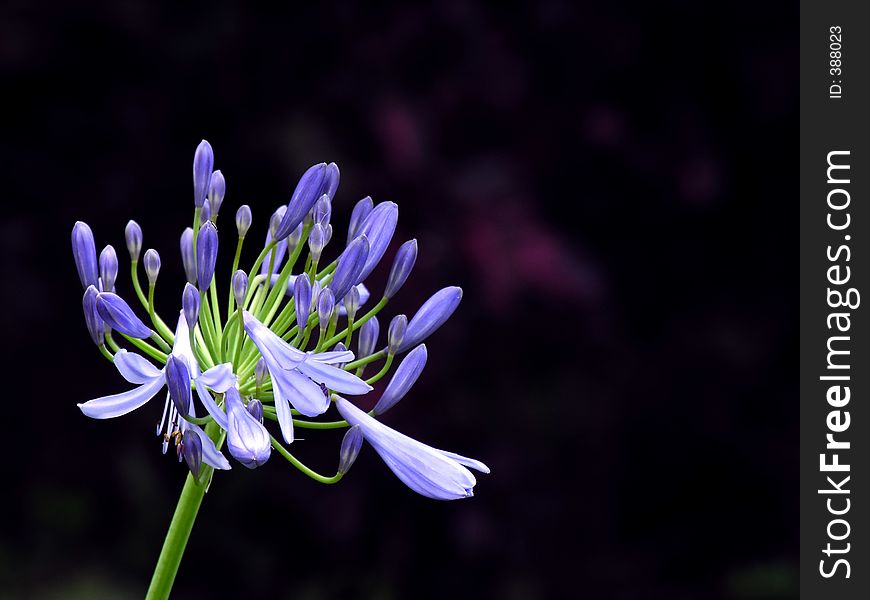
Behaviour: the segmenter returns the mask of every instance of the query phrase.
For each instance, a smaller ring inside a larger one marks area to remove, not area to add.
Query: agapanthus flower
[[[226,198],[226,176],[214,167],[214,152],[204,139],[196,149],[193,162],[194,215],[180,237],[181,265],[162,264],[157,249],[146,250],[139,269],[143,232],[135,221],[128,222],[125,235],[135,293],[142,307],[141,314],[117,293],[118,256],[110,245],[97,258],[93,232],[87,224],[77,221],[72,230],[73,257],[84,293],[82,307],[90,339],[134,388],[79,404],[83,414],[96,419],[110,419],[141,408],[166,387],[167,391],[157,428],[164,454],[174,442],[178,459],[186,464],[197,485],[208,485],[214,470],[231,468],[221,448],[225,444],[231,458],[252,469],[263,465],[276,452],[311,478],[332,484],[347,474],[366,439],[403,483],[416,492],[439,500],[469,497],[476,482],[468,467],[488,473],[484,463],[424,445],[386,426],[377,419],[408,394],[426,365],[427,351],[422,342],[446,322],[461,301],[462,289],[448,286],[432,295],[409,320],[405,315],[387,316],[386,344],[378,338],[385,307],[410,279],[419,250],[415,239],[403,243],[393,257],[384,291],[366,280],[387,253],[398,223],[398,205],[363,197],[351,210],[346,247],[335,249],[332,218],[341,207],[337,194],[341,174],[336,163],[319,163],[305,170],[292,192],[270,216],[256,260],[241,265],[244,244],[253,225],[251,208],[244,204],[235,212],[235,223],[221,227],[236,238],[232,244],[221,245],[215,221]],[[338,451],[338,469],[333,477],[321,476],[297,460],[284,445],[305,443],[294,438],[295,427],[314,429],[348,428]],[[186,274],[174,331],[158,315],[153,301],[161,269]],[[392,370],[393,374],[371,413],[365,413],[344,397],[365,396]],[[236,250],[230,280],[216,267],[218,252]],[[334,404],[343,421],[320,420]],[[140,279],[143,268],[148,285],[143,292]],[[364,380],[366,368],[377,370]]]

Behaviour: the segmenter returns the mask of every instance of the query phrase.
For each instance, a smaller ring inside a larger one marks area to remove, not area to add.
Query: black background
[[[123,260],[118,292],[132,299],[122,229],[134,217],[163,258],[157,306],[166,316],[176,309],[183,279],[177,237],[192,217],[190,166],[196,143],[208,138],[227,181],[220,267],[229,272],[230,215],[241,202],[254,208],[253,247],[265,235],[267,215],[287,199],[301,172],[314,162],[335,160],[342,169],[330,258],[339,252],[351,205],[365,194],[400,204],[400,223],[389,257],[403,240],[416,236],[421,254],[414,275],[389,310],[412,313],[427,296],[444,285],[462,285],[466,295],[454,318],[428,341],[430,364],[410,395],[384,417],[387,424],[431,444],[482,459],[492,467],[468,501],[438,504],[405,489],[368,446],[340,486],[320,486],[277,457],[256,472],[237,467],[216,479],[204,503],[177,581],[176,597],[782,598],[796,596],[797,560],[796,260],[797,80],[797,3],[575,3],[549,0],[494,8],[463,1],[401,6],[334,3],[282,8],[214,3],[166,7],[144,2],[65,5],[7,1],[0,12],[2,221],[4,392],[0,594],[15,597],[142,597],[185,473],[152,436],[160,401],[120,419],[100,423],[83,417],[75,404],[126,386],[90,343],[81,315],[80,288],[69,249],[69,231],[79,218],[93,226],[99,248],[111,242]],[[296,454],[325,473],[334,469],[339,436],[310,434]],[[375,290],[386,278],[387,260],[372,279]]]

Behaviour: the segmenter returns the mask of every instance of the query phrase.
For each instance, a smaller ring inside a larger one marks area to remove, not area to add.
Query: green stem
[[[192,475],[188,474],[165,540],[145,600],[165,600],[169,597],[181,560],[184,551],[205,492],[205,485],[198,485]]]

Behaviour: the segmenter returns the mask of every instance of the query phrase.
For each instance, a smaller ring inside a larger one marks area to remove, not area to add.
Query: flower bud
[[[392,202],[382,202],[374,208],[359,228],[359,233],[367,236],[369,243],[369,250],[365,265],[358,281],[363,281],[377,265],[385,252],[391,240],[397,224],[398,214],[398,206]]]
[[[320,258],[322,251],[326,244],[324,227],[317,223],[312,228],[308,240],[312,262],[315,264],[319,263]]]
[[[357,232],[362,224],[371,212],[373,208],[373,202],[371,197],[367,196],[356,203],[351,214],[348,230],[348,244],[357,236]]]
[[[239,269],[233,274],[232,281],[232,290],[237,306],[244,306],[248,283],[248,278],[246,274],[243,270]]]
[[[350,242],[338,260],[333,277],[328,286],[338,298],[342,298],[349,292],[350,288],[362,281],[361,274],[364,268],[369,252],[369,243],[366,235],[360,235]]]
[[[391,321],[388,328],[388,354],[395,354],[402,343],[406,332],[408,322],[406,316],[401,314],[394,317]]]
[[[331,216],[331,203],[329,195],[323,194],[312,209],[313,219],[314,223],[322,225],[324,227],[329,224]]]
[[[325,170],[324,179],[320,193],[326,195],[330,200],[333,200],[339,184],[340,178],[340,174],[339,169],[336,163],[333,162],[328,164]]]
[[[247,205],[241,205],[236,213],[236,225],[239,238],[244,238],[246,235],[252,223],[252,213],[250,207]]]
[[[112,245],[107,245],[102,251],[99,258],[100,277],[102,288],[106,291],[113,291],[118,273],[118,258],[115,250]]]
[[[422,342],[445,322],[457,308],[462,297],[462,288],[451,286],[438,291],[423,304],[408,324],[404,339],[397,352],[402,352]]]
[[[200,295],[196,287],[188,282],[185,286],[182,296],[182,301],[184,316],[190,330],[193,330],[197,322],[200,308]]]
[[[194,248],[193,229],[189,227],[183,231],[180,240],[180,245],[182,260],[188,284],[189,283],[196,285],[197,281],[197,275]]]
[[[246,408],[251,415],[258,421],[262,424],[264,422],[263,411],[263,406],[260,400],[256,399],[252,399],[252,400],[248,402]]]
[[[150,337],[152,332],[133,312],[127,303],[119,296],[110,292],[100,292],[96,298],[96,306],[98,314],[109,327],[131,337],[142,339]]]
[[[199,221],[201,225],[210,220],[211,220],[211,209],[210,204],[206,202],[203,205],[200,212],[200,216]]]
[[[125,238],[126,244],[131,260],[136,262],[139,258],[143,240],[143,235],[141,227],[135,221],[130,220],[126,226],[125,231]]]
[[[230,387],[227,391],[225,397],[228,426],[227,427],[227,446],[231,455],[248,468],[253,469],[265,463],[268,459],[271,453],[270,435],[263,425],[245,408],[238,391],[235,387]]]
[[[150,285],[155,285],[160,270],[161,264],[160,258],[158,252],[153,249],[148,249],[145,253],[143,259],[143,264],[149,284]]]
[[[218,213],[225,196],[226,190],[226,184],[225,179],[220,170],[217,170],[212,173],[208,194],[208,198],[210,207],[210,213],[213,218],[217,218]]]
[[[312,290],[309,277],[304,273],[296,277],[294,284],[294,301],[297,325],[301,331],[306,327],[308,318],[312,307]]]
[[[269,241],[276,240],[275,235],[287,209],[286,205],[282,205],[274,212],[270,218],[268,235],[267,240],[267,244]]]
[[[183,416],[188,416],[190,413],[191,395],[191,380],[190,373],[186,360],[183,356],[177,356],[171,353],[167,359],[165,370],[165,375],[168,391],[177,411]]]
[[[98,346],[104,344],[104,325],[102,320],[96,310],[96,299],[99,292],[94,285],[89,285],[84,294],[82,304],[86,325],[93,342]]]
[[[262,387],[268,372],[265,360],[262,356],[257,362],[255,366],[255,377],[256,387],[258,388]]]
[[[212,147],[206,140],[202,140],[196,149],[193,164],[194,202],[196,207],[202,207],[205,201],[213,168],[214,158]]]
[[[301,239],[304,228],[301,222],[297,227],[286,239],[287,247],[295,249]]]
[[[321,291],[318,301],[317,311],[320,328],[325,330],[327,327],[332,316],[335,306],[335,298],[331,290],[325,289]]]
[[[74,226],[71,237],[72,241],[72,248],[74,259],[82,287],[85,289],[91,285],[98,286],[98,279],[97,258],[93,233],[89,226],[85,222],[77,221]]]
[[[285,239],[304,219],[320,196],[326,169],[326,163],[320,163],[309,168],[303,175],[292,196],[285,213],[273,237],[277,240]]]
[[[188,428],[184,433],[182,439],[182,454],[187,465],[194,478],[198,478],[201,469],[203,452],[201,439],[197,433],[192,428]]]
[[[379,333],[379,323],[377,317],[374,316],[361,326],[358,341],[358,353],[357,358],[364,358],[374,353]]]
[[[218,233],[213,223],[209,220],[200,230],[197,239],[197,279],[199,290],[203,292],[209,289],[214,272],[218,249]]]
[[[392,298],[404,284],[408,278],[414,266],[417,256],[417,241],[414,239],[406,242],[400,247],[396,254],[389,276],[387,284],[385,289],[384,296],[388,298]]]
[[[354,318],[361,304],[359,289],[355,286],[353,286],[344,298],[344,305],[347,316],[349,320]]]
[[[383,414],[403,398],[419,377],[427,361],[427,352],[425,344],[421,344],[415,348],[403,359],[373,410],[375,415]]]
[[[360,425],[354,425],[348,429],[343,438],[340,449],[340,456],[338,472],[342,474],[346,474],[356,459],[360,451],[363,441],[362,431]]]

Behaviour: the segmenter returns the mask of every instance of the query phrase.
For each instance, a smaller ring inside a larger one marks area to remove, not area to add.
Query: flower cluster
[[[399,208],[392,201],[375,204],[368,196],[353,207],[345,248],[334,261],[324,264],[325,249],[333,237],[332,206],[340,179],[336,164],[315,164],[303,174],[288,203],[272,214],[264,246],[248,272],[239,269],[242,248],[252,223],[251,209],[244,204],[235,213],[236,244],[229,290],[222,306],[216,284],[215,267],[219,244],[217,221],[227,188],[222,171],[213,171],[214,158],[211,146],[203,140],[196,150],[193,163],[194,217],[179,239],[186,281],[173,329],[155,312],[154,293],[161,266],[160,255],[151,248],[142,255],[143,235],[138,223],[130,220],[125,231],[133,287],[150,326],[114,291],[119,268],[116,250],[109,245],[97,256],[93,233],[87,224],[77,221],[72,232],[73,256],[84,291],[83,310],[90,338],[134,389],[79,404],[83,414],[96,419],[117,417],[145,405],[165,387],[167,392],[157,430],[165,454],[173,443],[179,460],[184,460],[196,481],[210,480],[214,469],[232,468],[222,451],[224,443],[231,457],[250,469],[267,462],[273,449],[308,476],[325,483],[338,482],[351,467],[366,439],[400,480],[419,494],[443,500],[470,497],[476,481],[469,468],[488,473],[484,463],[425,445],[386,426],[377,419],[406,395],[425,367],[428,352],[423,342],[451,316],[463,296],[460,287],[447,287],[433,294],[410,320],[401,314],[390,320],[383,345],[377,316],[408,279],[417,258],[417,240],[404,242],[395,255],[383,295],[368,311],[365,307],[373,295],[363,282],[385,255],[396,228]],[[297,429],[348,429],[340,446],[337,473],[329,478],[312,471],[288,451]],[[390,380],[371,412],[360,410],[345,397],[367,395],[375,382],[386,376],[401,355]],[[316,420],[334,404],[343,421]],[[144,291],[139,280],[140,255],[149,287]],[[276,421],[281,441],[264,426],[267,421]],[[365,379],[366,369],[380,362],[381,368]],[[124,341],[142,354],[121,348]]]

